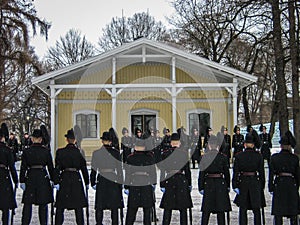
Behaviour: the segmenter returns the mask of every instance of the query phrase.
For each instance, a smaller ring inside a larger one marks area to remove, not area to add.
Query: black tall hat
[[[180,139],[180,137],[178,133],[173,133],[171,136],[171,140],[175,141],[179,141]]]
[[[240,131],[240,126],[239,128],[236,124],[233,131],[234,131],[235,134],[237,131]]]
[[[104,131],[101,137],[99,137],[103,140],[110,141],[112,141],[112,137],[109,132],[105,131],[105,133]]]
[[[254,138],[255,137],[251,134],[246,134],[245,141],[243,142],[247,143],[251,143],[254,144],[255,143]]]
[[[66,135],[65,133],[65,137],[69,139],[75,139],[75,136],[73,128],[69,130],[68,130]]]
[[[43,134],[41,129],[35,129],[32,134],[31,136],[37,138],[43,137]]]
[[[9,138],[9,132],[8,127],[6,123],[2,123],[1,125],[1,129],[5,138],[6,143],[7,142]]]
[[[122,128],[122,132],[123,136],[127,131],[128,133],[128,129],[125,127]]]
[[[251,129],[253,129],[251,125],[249,125],[251,124],[247,125],[247,132],[250,132]]]

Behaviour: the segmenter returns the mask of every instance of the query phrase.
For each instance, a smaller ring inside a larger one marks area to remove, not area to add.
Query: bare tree
[[[46,21],[40,19],[37,15],[32,1],[5,0],[0,2],[0,90],[0,121],[11,121],[10,126],[20,116],[17,113],[22,106],[22,99],[26,98],[28,88],[31,84],[28,82],[34,74],[38,74],[40,70],[39,64],[32,48],[30,47],[29,42],[30,31],[32,30],[34,35],[36,34],[36,29],[40,27],[40,34],[44,35],[47,39],[47,33],[50,26]]]
[[[167,28],[163,25],[161,21],[156,21],[153,17],[148,14],[150,13],[141,12],[143,13],[137,13],[132,16],[128,18],[122,17],[123,18],[116,17],[112,19],[111,23],[107,24],[105,28],[102,30],[103,32],[98,42],[101,52],[110,50],[120,46],[125,43],[130,42],[141,37],[145,37],[154,40],[163,40],[167,34]]]
[[[92,43],[88,41],[84,35],[82,36],[80,31],[74,29],[70,29],[63,38],[62,35],[59,40],[57,40],[54,47],[50,47],[47,52],[45,58],[46,66],[48,71],[50,71],[70,65],[81,61],[89,58],[95,55],[95,48]]]

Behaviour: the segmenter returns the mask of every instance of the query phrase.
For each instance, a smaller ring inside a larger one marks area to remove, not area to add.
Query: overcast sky
[[[86,35],[86,38],[94,44],[96,44],[101,33],[106,24],[110,23],[113,17],[122,17],[122,10],[125,17],[131,17],[134,13],[145,12],[148,10],[150,15],[155,17],[156,21],[160,20],[166,25],[168,25],[165,19],[165,16],[169,16],[173,13],[173,9],[170,4],[170,0],[89,0],[36,0],[33,2],[36,6],[37,14],[40,18],[44,18],[52,24],[49,34],[49,38],[46,43],[45,38],[35,37],[31,40],[31,45],[35,46],[36,52],[40,57],[44,56],[48,47],[55,45],[55,41],[59,39],[60,36],[64,36],[72,28],[80,30],[82,35]]]

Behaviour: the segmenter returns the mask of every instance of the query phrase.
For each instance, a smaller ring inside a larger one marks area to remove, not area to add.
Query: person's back
[[[272,155],[269,168],[269,191],[273,194],[271,214],[275,216],[275,225],[282,225],[282,217],[289,217],[291,220],[291,224],[296,224],[297,216],[299,208],[299,195],[298,191],[299,187],[299,161],[298,157],[291,152],[291,148],[289,139],[287,137],[283,136],[280,141],[282,150],[278,153]]]
[[[63,215],[65,209],[75,209],[76,221],[78,225],[84,225],[83,212],[83,208],[88,206],[88,204],[84,189],[83,184],[82,178],[79,172],[81,171],[86,188],[86,192],[89,187],[89,177],[86,162],[79,150],[75,144],[75,134],[72,128],[65,136],[68,142],[67,146],[56,151],[54,179],[54,185],[57,190],[56,199],[56,203],[55,205],[56,209],[55,224],[59,225],[63,224],[64,219]]]

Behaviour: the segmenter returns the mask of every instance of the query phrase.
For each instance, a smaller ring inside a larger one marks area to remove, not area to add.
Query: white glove
[[[124,193],[127,195],[129,195],[129,189],[124,189]]]
[[[236,188],[232,190],[234,191],[234,192],[239,195],[240,193],[240,192],[239,188]]]
[[[61,185],[57,184],[53,186],[58,192],[60,188],[60,186]]]
[[[96,185],[95,185],[91,187],[93,188],[91,189],[96,190]]]
[[[160,189],[162,193],[165,193],[165,189],[166,188],[162,187]]]
[[[25,191],[26,187],[26,184],[24,183],[20,183],[20,186],[23,191]]]
[[[204,190],[200,190],[199,193],[202,195],[204,195]]]

